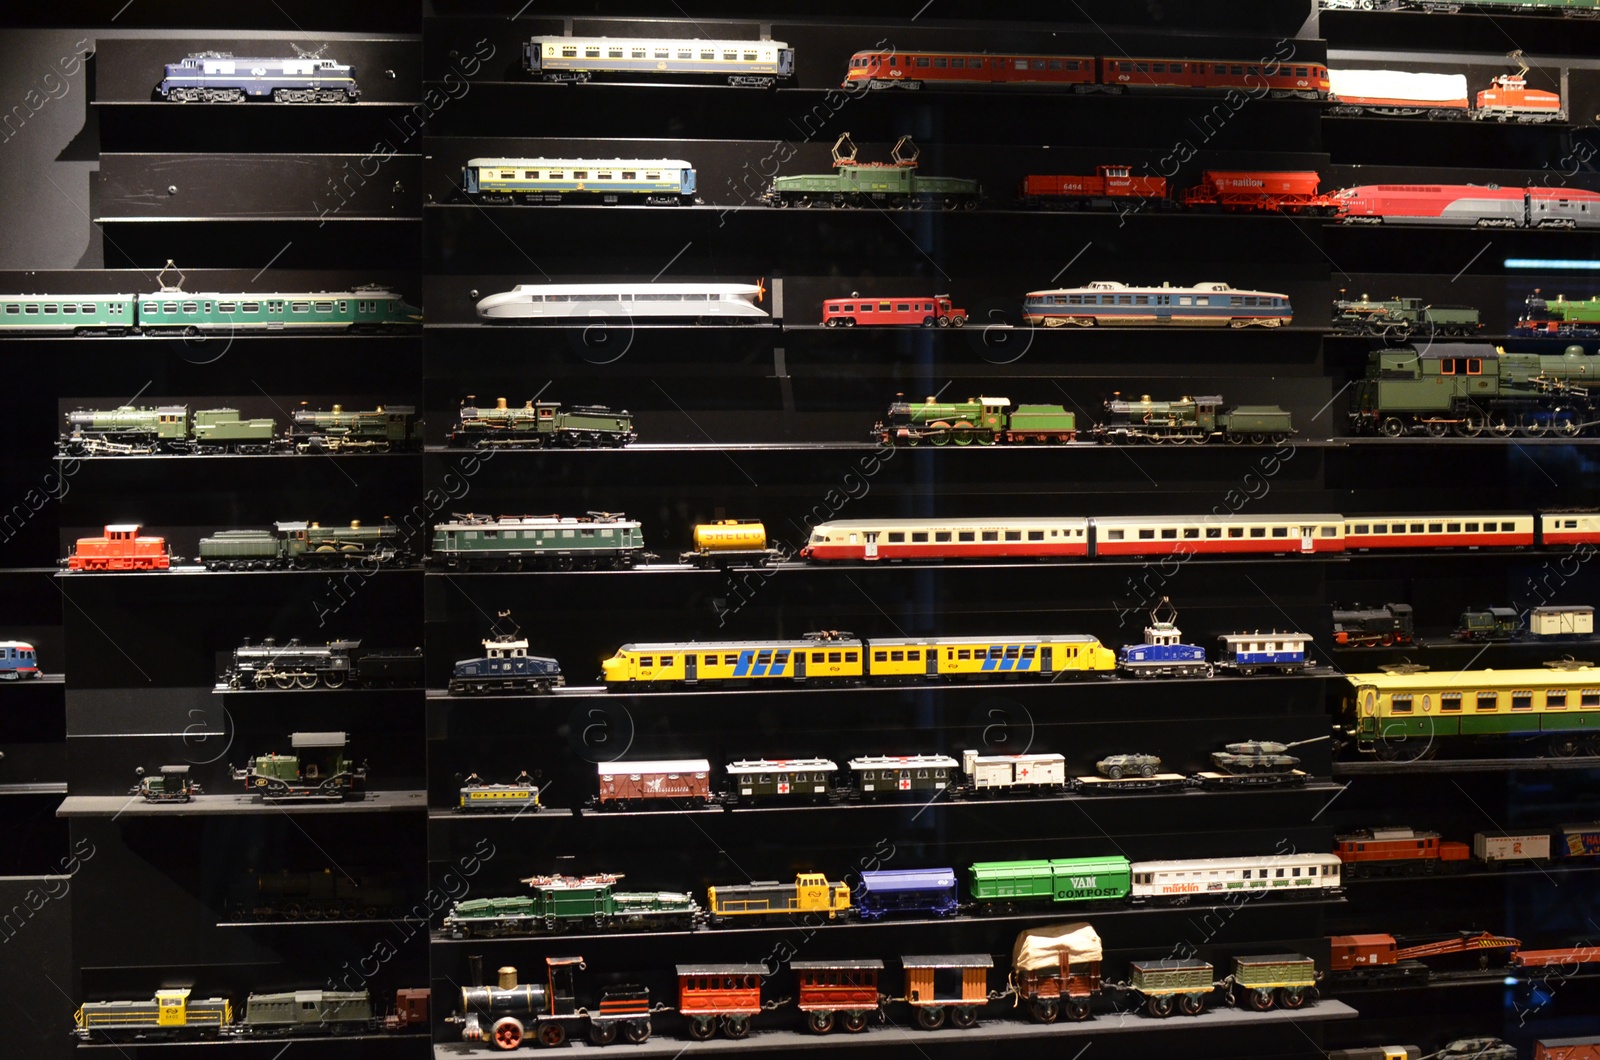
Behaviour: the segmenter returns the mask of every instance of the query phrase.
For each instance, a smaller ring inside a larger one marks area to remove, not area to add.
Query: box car
[[[601,763],[597,766],[599,791],[596,805],[602,808],[626,808],[630,806],[674,802],[704,805],[710,798],[710,765],[706,759],[688,760],[624,761]]]
[[[1560,1039],[1551,1039],[1538,1041],[1535,1047],[1534,1060],[1600,1060],[1600,1037],[1590,1036]]]
[[[1588,824],[1563,826],[1561,830],[1560,849],[1562,858],[1587,857],[1600,857],[1600,823]]]
[[[1064,789],[1066,782],[1065,758],[1059,753],[1038,753],[982,755],[972,748],[962,752],[962,769],[971,788],[976,791],[1012,790],[1019,788],[1037,791]]]
[[[1162,959],[1129,962],[1129,980],[1132,988],[1144,997],[1146,1010],[1153,1016],[1160,1018],[1170,1015],[1175,1006],[1186,1015],[1199,1015],[1204,1007],[1205,999],[1214,989],[1214,972],[1210,962],[1193,959]]]
[[[748,1036],[750,1018],[762,1010],[760,988],[768,970],[762,964],[681,964],[676,966],[679,988],[678,1010],[685,1018],[689,1035],[696,1040],[706,1040],[714,1036],[719,1026],[727,1038],[741,1039]]]
[[[1119,856],[975,863],[968,868],[968,893],[974,901],[988,908],[1041,905],[1046,902],[1070,902],[1120,899],[1129,895],[1131,887],[1131,870],[1129,861]]]
[[[952,868],[925,868],[893,870],[866,870],[861,872],[861,881],[856,891],[856,907],[859,918],[867,922],[896,914],[931,916],[950,916],[959,911],[956,875]]]
[[[976,1024],[978,1010],[988,1002],[988,970],[993,967],[993,959],[988,954],[958,954],[935,956],[902,956],[901,961],[904,971],[904,994],[902,1000],[914,1008],[918,1025],[925,1029],[936,1029],[944,1024],[947,1017],[953,1026],[965,1028]]]
[[[1486,863],[1540,861],[1549,861],[1551,856],[1551,838],[1549,834],[1524,835],[1488,835],[1478,831],[1473,838],[1473,857]]]
[[[1330,969],[1335,972],[1351,971],[1360,969],[1392,966],[1396,964],[1398,947],[1393,935],[1371,933],[1367,934],[1339,935],[1330,937]]]
[[[1571,605],[1567,606],[1544,606],[1533,608],[1529,613],[1528,624],[1530,633],[1539,636],[1586,635],[1594,633],[1594,607],[1587,605]]]

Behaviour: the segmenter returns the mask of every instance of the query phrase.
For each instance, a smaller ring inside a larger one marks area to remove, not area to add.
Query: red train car
[[[1583,1037],[1581,1038],[1555,1039],[1536,1042],[1534,1060],[1600,1060],[1600,1037]]]
[[[106,526],[102,537],[79,539],[67,559],[67,569],[78,571],[146,571],[171,569],[170,552],[164,538],[140,536],[140,526],[136,524],[112,524]]]
[[[798,985],[797,1007],[805,1015],[807,1028],[816,1034],[825,1034],[833,1029],[837,1021],[847,1032],[858,1033],[865,1029],[871,1015],[879,1011],[878,979],[885,965],[879,960],[793,960],[789,963]]]
[[[855,53],[849,61],[843,87],[864,83],[873,88],[940,86],[1059,86],[1078,91],[1182,90],[1191,89],[1256,92],[1265,86],[1270,96],[1325,100],[1330,92],[1327,66],[1313,63],[1106,57],[1014,53],[977,55],[971,52],[870,50]]]
[[[1344,865],[1346,876],[1357,877],[1390,874],[1423,874],[1466,862],[1470,859],[1471,851],[1467,844],[1453,841],[1442,841],[1438,833],[1429,831],[1418,832],[1410,828],[1375,828],[1335,837],[1336,845],[1335,853]]]
[[[692,1038],[704,1041],[714,1036],[719,1026],[729,1039],[742,1039],[748,1036],[750,1018],[762,1010],[760,989],[766,970],[761,964],[699,964],[676,966],[679,988],[679,1011],[686,1019],[688,1032]]]
[[[598,807],[624,809],[657,803],[703,805],[711,799],[709,760],[620,761],[598,764]]]
[[[1142,205],[1167,204],[1167,181],[1160,177],[1135,176],[1126,165],[1097,166],[1096,175],[1026,175],[1019,186],[1019,200],[1026,206],[1082,209],[1093,208],[1114,208],[1133,199]]]
[[[1330,937],[1330,970],[1336,972],[1352,971],[1356,969],[1392,966],[1397,963],[1397,943],[1394,937],[1388,934],[1355,934]]]
[[[847,298],[826,299],[823,304],[823,324],[828,327],[879,326],[919,326],[963,327],[969,317],[965,309],[954,307],[950,295],[883,297],[852,295]]]
[[[1219,209],[1225,212],[1280,212],[1312,216],[1333,216],[1340,209],[1335,201],[1319,193],[1320,175],[1314,171],[1205,171],[1199,185],[1185,191],[1184,206],[1193,209]]]

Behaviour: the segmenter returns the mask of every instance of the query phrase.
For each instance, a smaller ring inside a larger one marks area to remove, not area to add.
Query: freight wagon
[[[602,809],[627,809],[664,807],[703,806],[711,800],[709,761],[703,759],[688,760],[620,761],[597,764],[598,786],[597,806]]]

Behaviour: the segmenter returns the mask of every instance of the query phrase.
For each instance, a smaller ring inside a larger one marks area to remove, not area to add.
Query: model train
[[[849,297],[828,299],[822,304],[822,323],[828,327],[881,326],[964,327],[968,319],[967,310],[955,307],[948,294],[886,297],[878,296],[864,298],[853,291]]]
[[[1340,728],[1360,753],[1392,760],[1414,760],[1433,757],[1443,749],[1457,754],[1483,744],[1496,749],[1524,742],[1558,758],[1600,753],[1600,668],[1582,662],[1562,662],[1539,669],[1467,670],[1447,673],[1429,673],[1426,668],[1401,668],[1402,672],[1350,673],[1341,703]]]
[[[535,37],[523,46],[523,69],[545,81],[572,82],[642,76],[678,80],[715,80],[739,87],[769,87],[794,75],[794,51],[784,41],[762,40],[555,36]]]
[[[1570,346],[1561,354],[1507,353],[1489,345],[1437,341],[1421,348],[1408,346],[1371,350],[1363,379],[1358,380],[1347,421],[1353,434],[1381,434],[1390,438],[1418,432],[1437,437],[1452,433],[1462,437],[1523,435],[1537,437],[1549,434],[1574,437],[1589,429],[1600,407],[1600,392],[1590,383],[1600,372],[1581,346]]]
[[[36,649],[33,644],[18,640],[0,640],[0,681],[17,681],[41,678],[42,674],[38,666]]]
[[[870,435],[882,444],[914,446],[926,441],[934,445],[1048,442],[1067,443],[1078,438],[1076,414],[1059,405],[1014,405],[1005,397],[975,397],[963,402],[941,402],[931,396],[918,406],[900,399],[890,406],[884,419],[875,423]],[[1291,413],[1277,406],[1225,406],[1221,396],[1185,397],[1175,400],[1153,400],[1147,395],[1131,401],[1116,394],[1104,403],[1106,420],[1083,431],[1086,437],[1102,444],[1135,442],[1203,444],[1212,441],[1262,444],[1283,442],[1296,433]]]
[[[226,913],[237,921],[290,922],[321,920],[371,920],[400,918],[406,915],[407,898],[404,881],[395,874],[371,874],[355,870],[327,868],[320,871],[296,872],[247,872],[235,879],[225,905]]]
[[[1401,10],[1434,13],[1455,13],[1464,10],[1533,15],[1556,14],[1572,17],[1593,17],[1600,12],[1600,0],[1321,0],[1322,10],[1397,11]]]
[[[640,522],[614,513],[592,512],[582,517],[544,516],[482,516],[469,513],[454,515],[451,520],[434,525],[431,552],[426,558],[430,565],[456,570],[589,569],[623,569],[633,567],[646,557]]]
[[[737,324],[770,317],[754,303],[761,301],[766,289],[758,284],[660,282],[624,283],[521,284],[508,291],[489,295],[476,302],[476,315],[489,322],[536,321],[572,322],[587,325],[605,322],[620,324],[631,321],[668,320],[706,324]]]
[[[863,83],[873,89],[982,86],[1060,87],[1077,92],[1211,91],[1262,94],[1275,98],[1326,99],[1329,92],[1329,70],[1317,63],[1290,63],[1270,58],[1251,61],[1154,57],[1100,57],[1084,55],[907,51],[893,49],[860,51],[851,56],[843,85],[847,89]]]
[[[174,454],[193,453],[203,455],[289,453],[382,452],[411,447],[420,441],[420,424],[411,405],[380,406],[372,410],[347,411],[337,403],[329,410],[297,409],[289,427],[280,432],[278,422],[271,417],[241,418],[238,409],[224,408],[191,410],[185,405],[142,407],[128,405],[106,410],[76,409],[66,414],[66,428],[57,441],[58,453],[68,456]]]
[[[1031,291],[1023,296],[1023,317],[1026,324],[1051,328],[1134,325],[1260,327],[1276,328],[1293,322],[1293,309],[1287,294],[1236,289],[1222,282],[1204,282],[1187,287],[1159,286],[1132,286],[1114,281],[1094,281],[1082,287]]]
[[[810,207],[818,204],[836,207],[912,208],[938,206],[947,210],[976,208],[983,194],[977,180],[947,177],[924,177],[916,172],[919,150],[909,135],[902,136],[891,149],[891,163],[857,163],[857,148],[847,131],[839,136],[831,149],[836,173],[776,176],[761,197],[762,202],[775,207]]]
[[[1391,875],[1429,875],[1477,865],[1491,867],[1548,864],[1554,860],[1565,861],[1600,857],[1600,823],[1566,825],[1553,831],[1519,834],[1475,833],[1470,844],[1442,839],[1438,832],[1416,830],[1409,827],[1375,827],[1335,836],[1335,852],[1343,862],[1346,879]]]
[[[1387,70],[1330,70],[1330,115],[1373,115],[1389,117],[1424,117],[1432,119],[1464,119],[1527,123],[1564,122],[1568,116],[1559,94],[1526,87],[1527,65],[1517,74],[1497,75],[1487,87],[1470,98],[1466,76],[1458,74],[1418,73]]]
[[[253,645],[248,639],[231,653],[230,663],[218,678],[218,684],[236,690],[251,688],[262,690],[275,686],[279,689],[322,687],[336,689],[344,686],[374,688],[421,687],[423,679],[421,648],[404,651],[362,651],[362,640],[340,640],[319,644],[304,644],[296,637],[281,645],[272,637]]]
[[[186,335],[323,332],[328,331],[373,332],[408,330],[419,324],[422,312],[389,288],[371,285],[343,291],[294,293],[218,292],[187,292],[174,287],[147,294],[0,294],[0,335]]]
[[[1139,442],[1147,443],[1196,444],[1218,441],[1230,443],[1281,444],[1296,433],[1291,413],[1277,406],[1225,406],[1222,396],[1183,397],[1177,400],[1154,401],[1146,394],[1135,400],[1124,399],[1118,394],[1104,402],[1105,421],[1089,429],[1088,435],[1096,441],[1108,444]]]
[[[142,766],[135,769],[137,781],[127,794],[152,804],[191,802],[196,795],[204,794],[202,785],[191,778],[191,766],[187,764],[169,764],[161,766],[154,774],[148,774]]]
[[[399,528],[391,523],[368,527],[356,519],[347,526],[324,528],[319,522],[275,522],[272,529],[225,529],[200,539],[198,561],[209,571],[263,570],[292,568],[303,569],[361,565],[384,567],[407,566],[413,557]]]
[[[669,205],[692,205],[699,201],[696,195],[696,171],[689,162],[679,159],[594,159],[540,158],[472,158],[463,169],[461,187],[468,200],[484,204],[552,205],[574,203]]]
[[[1013,406],[1008,398],[979,396],[960,402],[940,402],[932,396],[918,406],[902,400],[891,403],[885,418],[874,425],[871,435],[883,444],[914,446],[925,441],[933,445],[1015,443],[1061,443],[1073,441],[1077,436],[1076,415],[1062,406],[1034,404]]]
[[[1411,604],[1394,603],[1372,608],[1364,608],[1358,603],[1347,609],[1334,608],[1332,614],[1333,641],[1336,646],[1357,648],[1402,646],[1412,644],[1415,636],[1414,610]]]
[[[1266,1011],[1277,1005],[1296,1010],[1316,995],[1317,974],[1312,959],[1296,953],[1233,957],[1231,974],[1218,980],[1210,963],[1199,959],[1129,961],[1128,982],[1117,984],[1102,978],[1103,947],[1099,936],[1087,922],[1030,928],[1017,936],[1005,988],[993,992],[988,984],[995,959],[987,953],[899,957],[901,988],[883,993],[885,962],[875,959],[789,960],[783,1000],[763,1001],[763,987],[777,971],[765,964],[676,965],[674,1004],[652,1003],[648,986],[615,981],[581,995],[572,971],[586,967],[581,957],[546,957],[547,982],[519,984],[516,968],[502,967],[497,986],[464,986],[460,1014],[446,1018],[462,1026],[463,1041],[486,1041],[509,1051],[529,1038],[546,1047],[560,1046],[572,1035],[585,1033],[592,1044],[604,1046],[623,1036],[631,1044],[646,1041],[654,1031],[652,1017],[676,1011],[690,1040],[747,1038],[753,1017],[792,1005],[808,1032],[825,1035],[838,1027],[855,1034],[884,1019],[888,1006],[906,1005],[916,1025],[925,1030],[974,1027],[991,1003],[1009,999],[1037,1023],[1087,1020],[1102,999],[1121,1009],[1126,1003],[1160,1019],[1176,1010],[1198,1016],[1210,999]]]
[[[1600,296],[1570,301],[1559,295],[1553,300],[1547,299],[1536,289],[1525,301],[1524,310],[1511,330],[1512,335],[1538,337],[1544,336],[1593,338],[1600,335]]]
[[[1247,171],[1204,170],[1198,183],[1169,198],[1167,179],[1149,174],[1134,175],[1127,165],[1098,166],[1095,175],[1026,175],[1017,190],[1021,206],[1064,209],[1113,209],[1124,212],[1180,207],[1197,212],[1248,213],[1279,213],[1295,216],[1332,216],[1338,212],[1334,201],[1319,192],[1320,175],[1314,171],[1251,170]]]
[[[1339,189],[1329,194],[1338,203],[1340,219],[1347,224],[1405,223],[1423,225],[1469,225],[1480,227],[1527,228],[1600,228],[1600,192],[1574,188],[1510,187],[1487,185],[1418,183],[1366,185]]]
[[[277,103],[355,103],[361,95],[352,66],[330,59],[306,56],[291,58],[236,57],[230,53],[210,51],[197,53],[164,67],[164,76],[157,89],[158,96],[165,101],[223,103],[268,100]]]
[[[462,695],[488,693],[548,693],[565,684],[559,664],[555,659],[528,654],[528,642],[516,628],[509,631],[496,632],[481,642],[485,651],[482,657],[458,661],[454,664],[448,688],[450,694]],[[499,617],[504,618],[508,615],[503,612]]]
[[[1364,293],[1359,300],[1336,299],[1332,306],[1332,323],[1335,330],[1390,339],[1405,339],[1415,335],[1428,337],[1441,336],[1473,336],[1483,329],[1478,309],[1468,306],[1441,306],[1425,303],[1422,298],[1404,297],[1374,301]]]
[[[1146,861],[1110,856],[979,862],[965,870],[967,901],[959,905],[961,915],[983,916],[1101,905],[1184,904],[1220,900],[1233,895],[1286,898],[1328,898],[1342,893],[1339,858],[1331,854],[1292,853],[1254,856]],[[525,880],[529,894],[504,898],[474,898],[457,900],[443,919],[443,931],[452,938],[617,931],[710,929],[755,919],[778,918],[787,922],[842,923],[855,918],[851,888],[820,873],[802,871],[793,882],[708,887],[705,908],[686,892],[652,890],[633,894],[615,890],[620,874],[604,873],[584,877],[538,876]],[[953,874],[947,867],[932,874],[939,881],[952,880],[948,890],[941,883],[927,900],[943,908],[954,897]]]
[[[139,524],[107,524],[100,538],[79,538],[64,561],[67,570],[99,573],[170,570],[173,560],[170,549],[164,538],[157,536],[143,536]]]
[[[899,559],[944,560],[1027,557],[1038,559],[1110,559],[1151,556],[1330,554],[1405,549],[1563,548],[1600,544],[1600,511],[1585,509],[1532,513],[1483,511],[1417,514],[1398,512],[1379,515],[1289,514],[1251,516],[1243,514],[983,518],[979,519],[853,519],[816,523],[800,556],[810,562],[876,562]]]
[[[396,991],[393,1013],[376,1015],[369,991],[296,990],[277,993],[249,993],[236,1021],[232,1003],[227,997],[191,998],[190,988],[158,989],[149,1001],[110,1001],[84,1002],[74,1014],[74,1035],[86,1042],[126,1042],[160,1039],[242,1038],[260,1035],[309,1034],[340,1035],[373,1031],[395,1032],[427,1030],[429,1024],[429,988],[404,988]]]
[[[497,398],[494,407],[478,406],[470,396],[461,405],[449,438],[450,445],[486,449],[547,448],[620,448],[637,440],[631,413],[602,406],[579,405],[563,408],[560,403],[529,400],[520,408],[509,407],[505,398]]]
[[[293,754],[268,753],[251,758],[245,767],[228,767],[232,779],[243,782],[249,792],[269,802],[359,800],[365,798],[366,763],[358,764],[344,755],[349,735],[343,732],[296,732],[289,735]]]
[[[525,770],[507,783],[485,782],[476,772],[460,779],[462,783],[458,793],[458,809],[468,813],[485,812],[538,812],[543,808],[540,798],[540,789]]]

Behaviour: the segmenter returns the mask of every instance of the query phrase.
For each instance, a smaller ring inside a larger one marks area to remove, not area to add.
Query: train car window
[[[176,315],[178,312],[178,305],[175,303],[162,303],[161,308],[162,315]]]
[[[1004,658],[1009,659],[1017,659],[1019,656],[1019,647],[1014,645],[1012,646],[1007,646],[1004,650]]]
[[[1229,66],[1228,71],[1231,75],[1238,76],[1242,76],[1244,72],[1243,66],[1239,64],[1233,64]]]
[[[1030,61],[1030,68],[1034,70],[1041,70],[1046,69],[1046,64],[1044,60],[1036,59]]]
[[[1461,532],[1462,524],[1458,522],[1454,522],[1446,524],[1446,532],[1453,533],[1457,533]]]
[[[647,50],[643,48],[633,48],[630,53],[630,59],[642,60],[647,58]]]
[[[1482,374],[1482,360],[1479,358],[1468,358],[1466,361],[1466,372],[1469,376]]]
[[[895,662],[904,662],[905,660],[903,650],[890,651],[890,661]]]
[[[1155,540],[1155,530],[1152,528],[1145,528],[1138,531],[1138,538],[1141,540]]]
[[[1022,533],[1019,531],[1005,531],[1005,540],[1009,542],[1022,540]]]
[[[659,48],[654,51],[654,58],[659,59],[670,59],[670,49],[664,48]]]
[[[927,543],[929,540],[929,534],[925,531],[912,532],[911,539],[912,543]]]
[[[1464,532],[1471,533],[1478,533],[1480,528],[1480,523],[1476,522],[1468,522],[1464,524]]]
[[[1249,536],[1252,538],[1264,538],[1266,535],[1266,527],[1249,527]]]
[[[997,531],[982,531],[982,540],[985,542],[997,542],[999,538]]]
[[[641,667],[650,667],[654,665],[654,656],[640,656],[637,664]]]
[[[1497,709],[1498,703],[1498,698],[1497,693],[1491,692],[1480,692],[1476,694],[1475,709],[1479,711],[1493,711]]]
[[[1277,538],[1288,537],[1288,527],[1277,526],[1272,528],[1272,532],[1271,536]]]
[[[901,312],[907,312],[911,311],[911,307],[909,303],[898,303],[895,307],[896,311]]]
[[[975,541],[975,533],[972,531],[960,531],[957,535],[958,542],[969,543]]]
[[[1063,70],[1063,61],[1058,59],[1049,59],[1046,64],[1046,68],[1050,70]]]
[[[1391,713],[1400,714],[1409,714],[1413,712],[1413,697],[1409,694],[1394,694],[1391,699]]]
[[[1177,528],[1162,528],[1160,532],[1160,536],[1162,540],[1177,540]]]
[[[1584,708],[1589,708],[1600,707],[1600,689],[1583,689],[1580,693],[1580,706]]]
[[[1440,694],[1440,712],[1459,713],[1461,709],[1462,696],[1461,693],[1452,693],[1449,692]]]
[[[1045,539],[1045,535],[1043,531],[1034,530],[1027,533],[1027,540],[1032,541],[1042,541]]]
[[[1516,528],[1514,523],[1509,521],[1501,522],[1501,530],[1504,532],[1514,532]]]
[[[1106,534],[1107,540],[1125,540],[1125,531],[1121,529],[1109,529]]]
[[[728,666],[737,666],[739,659],[738,653],[731,653],[724,656],[723,665]],[[820,659],[815,661],[821,661]]]
[[[1282,866],[1275,869],[1274,874],[1275,878],[1284,878],[1285,870]]]
[[[197,302],[184,302],[182,305],[182,312],[185,314],[195,314],[200,310]]]
[[[561,49],[561,56],[564,58],[577,58],[577,51],[576,47],[570,46],[566,46]]]
[[[1533,695],[1531,691],[1521,690],[1514,690],[1511,694],[1511,709],[1514,711],[1531,710],[1533,703]]]
[[[1260,67],[1253,65],[1246,66],[1246,73],[1249,75],[1259,75],[1261,71]]]
[[[1568,692],[1564,689],[1552,689],[1546,691],[1546,698],[1545,705],[1547,710],[1564,710],[1567,704]]]
[[[1206,539],[1220,539],[1222,536],[1222,528],[1218,527],[1205,527],[1205,535]]]
[[[1149,64],[1144,62],[1136,62],[1134,65],[1134,71],[1140,73],[1149,73]]]
[[[872,657],[874,662],[886,662],[888,653],[884,650],[875,650]]]
[[[621,175],[621,179],[626,180],[637,180],[637,171],[622,171]]]
[[[228,314],[234,314],[237,310],[237,303],[227,302],[218,302],[217,309],[219,313]]]
[[[63,314],[69,314],[76,315],[77,311],[77,307],[75,304],[67,303],[61,306],[60,312]]]
[[[949,531],[938,531],[934,533],[934,539],[936,543],[948,543],[952,541],[952,533]]]
[[[844,654],[844,662],[849,663],[856,663],[858,660],[858,653],[854,651],[849,651]]]
[[[904,543],[905,539],[905,532],[896,531],[888,532],[887,539],[889,543]]]
[[[1427,532],[1431,534],[1443,533],[1444,525],[1442,522],[1427,523]],[[1419,524],[1413,524],[1413,532],[1418,532],[1421,528]]]
[[[1192,539],[1198,539],[1199,535],[1199,528],[1191,527],[1187,527],[1182,529],[1182,537],[1187,540]]]
[[[295,302],[290,304],[290,311],[293,313],[306,313],[310,311],[310,305],[306,302]]]
[[[755,62],[758,58],[758,54],[753,51],[748,51],[743,53],[743,62]]]
[[[716,52],[713,50],[702,50],[700,53],[700,57],[702,61],[715,61],[716,57]]]

